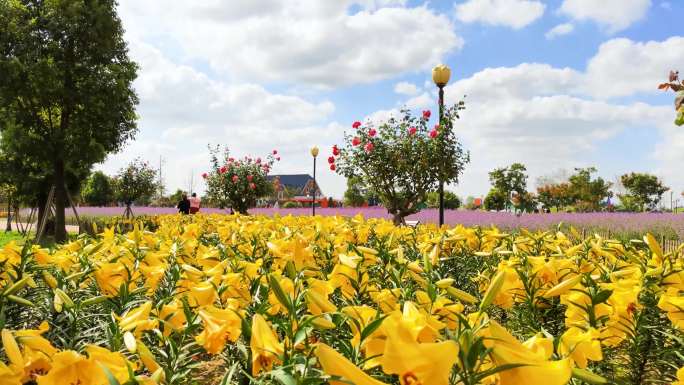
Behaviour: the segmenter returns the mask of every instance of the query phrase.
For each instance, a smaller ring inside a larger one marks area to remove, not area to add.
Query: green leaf
[[[382,323],[387,316],[383,316],[383,317],[378,318],[369,323],[362,331],[360,337],[360,341],[362,342],[368,337],[376,330],[380,327]]]
[[[293,313],[293,305],[290,299],[279,284],[277,280],[274,276],[269,276],[269,284],[279,302],[291,313]]]
[[[109,384],[110,385],[121,385],[118,381],[114,376],[108,367],[98,362],[99,366],[101,367],[104,372]]]
[[[270,373],[273,378],[277,380],[280,384],[285,385],[297,385],[297,382],[293,376],[281,369],[277,369],[279,370],[275,370]]]

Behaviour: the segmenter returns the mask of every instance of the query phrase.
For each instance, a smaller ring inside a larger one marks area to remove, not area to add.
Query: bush
[[[450,191],[444,191],[444,205],[445,209],[455,210],[459,208],[462,203],[460,198],[454,193]],[[427,206],[431,208],[439,208],[439,192],[429,192],[427,199]]]
[[[282,207],[287,209],[292,208],[298,208],[302,207],[300,203],[292,201],[288,201],[283,204]]]

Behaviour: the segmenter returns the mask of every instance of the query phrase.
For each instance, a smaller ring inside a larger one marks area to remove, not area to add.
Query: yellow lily
[[[376,380],[361,370],[342,355],[337,352],[329,346],[320,342],[315,349],[315,354],[324,372],[331,376],[337,377],[343,379],[340,381],[331,379],[327,381],[331,385],[346,385],[350,384],[359,385],[387,385],[386,383]]]
[[[277,336],[271,327],[260,314],[254,314],[252,321],[252,332],[250,341],[250,345],[252,354],[252,374],[255,376],[263,370],[271,370],[274,362],[281,362],[280,356],[284,353],[283,344],[279,342]]]
[[[209,354],[219,354],[223,349],[227,341],[235,342],[239,337],[241,333],[241,318],[231,309],[220,309],[213,306],[209,306],[198,313],[203,322],[204,328],[202,332],[195,338],[198,344],[202,345]]]

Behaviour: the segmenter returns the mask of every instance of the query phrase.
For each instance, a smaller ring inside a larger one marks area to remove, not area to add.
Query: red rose
[[[335,171],[336,170],[336,166],[333,162],[333,164],[330,164],[330,169],[331,171]]]
[[[355,121],[352,125],[352,126],[354,129],[358,129],[361,125],[361,122],[357,121]]]
[[[424,119],[429,119],[431,115],[431,111],[429,110],[424,110],[422,114]]]
[[[328,162],[329,164],[333,164],[335,162],[335,158],[333,156],[329,156],[331,157],[328,157]]]
[[[436,130],[440,130],[441,128],[439,124],[435,124],[434,129]]]
[[[206,172],[202,174],[202,176],[205,180],[208,176],[208,175]]]
[[[372,152],[374,148],[374,146],[372,142],[368,142],[365,147],[365,151],[368,153]]]
[[[240,178],[236,175],[233,175],[232,179],[233,183],[237,183],[239,179]]]
[[[369,134],[370,137],[374,137],[376,135],[377,131],[374,129],[370,129],[368,134]]]
[[[227,170],[228,169],[224,166],[220,168],[219,172],[222,174],[226,172]]]
[[[273,155],[277,155],[278,153],[278,151],[274,149],[272,152]]]
[[[429,132],[429,136],[432,138],[436,138],[438,135],[438,131],[433,129]]]
[[[251,175],[247,175],[246,179],[248,180],[246,181],[252,182],[253,178],[253,176]]]
[[[276,161],[280,161],[280,157],[278,157],[280,156],[276,157]]]
[[[334,145],[332,149],[333,154],[334,156],[338,156],[340,153],[340,151],[336,145]]]
[[[359,137],[354,137],[352,140],[352,144],[353,146],[357,146],[362,143],[361,142],[361,141]]]
[[[249,185],[250,189],[254,190],[255,188],[256,190],[256,185],[254,183],[250,183]]]
[[[228,162],[232,163],[233,161],[234,163],[235,159],[231,157],[231,158],[228,159]]]
[[[261,158],[257,158],[256,161],[257,164],[261,164],[261,160],[262,162]]]
[[[415,127],[410,127],[408,131],[409,136],[413,136],[417,131],[417,128]]]

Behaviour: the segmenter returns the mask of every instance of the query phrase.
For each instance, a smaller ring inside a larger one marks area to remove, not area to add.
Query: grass
[[[18,241],[23,239],[23,237],[17,232],[0,232],[0,247],[2,247],[8,243],[14,240]]]

